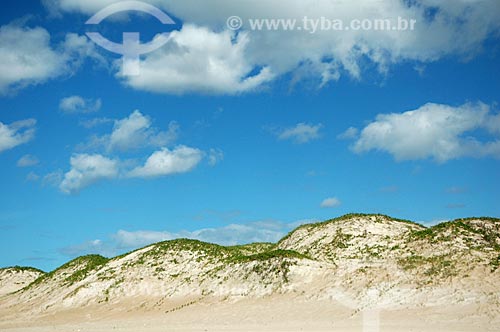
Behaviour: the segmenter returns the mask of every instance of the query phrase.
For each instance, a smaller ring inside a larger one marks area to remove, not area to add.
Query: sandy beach
[[[205,301],[168,312],[170,307],[175,308],[179,303],[164,306],[161,310],[127,312],[118,306],[113,308],[88,308],[63,312],[57,314],[40,317],[34,320],[22,319],[16,322],[1,321],[0,331],[19,332],[77,331],[102,332],[116,331],[133,332],[188,331],[337,331],[352,332],[356,331],[371,332],[385,331],[392,332],[408,331],[421,332],[441,331],[446,332],[499,331],[500,316],[477,315],[474,306],[457,306],[414,309],[388,310],[368,309],[364,312],[348,308],[332,301],[307,301],[287,296],[274,296],[256,300],[227,301],[219,303]]]

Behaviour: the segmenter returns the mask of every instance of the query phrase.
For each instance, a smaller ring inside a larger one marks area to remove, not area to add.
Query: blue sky
[[[141,74],[131,77],[122,75],[120,57],[93,44],[84,34],[94,30],[119,43],[122,31],[139,31],[144,43],[167,28],[145,15],[117,15],[97,28],[84,25],[87,19],[113,1],[53,0],[16,2],[3,2],[0,27],[0,266],[29,265],[49,270],[78,255],[96,253],[110,256],[157,241],[179,237],[190,237],[225,244],[275,240],[301,223],[326,219],[351,212],[380,213],[430,224],[444,220],[478,215],[500,217],[500,160],[500,83],[499,4],[495,1],[450,1],[436,6],[432,1],[388,2],[370,9],[370,0],[354,10],[349,2],[311,7],[304,1],[289,2],[285,13],[277,3],[218,1],[203,2],[155,0],[147,1],[165,11],[178,23],[166,29],[172,32],[165,47],[141,57]],[[246,26],[236,32],[225,28],[226,18],[236,14],[244,19],[316,16],[345,19],[400,16],[417,19],[416,31],[324,31],[313,34],[296,31],[252,31]]]

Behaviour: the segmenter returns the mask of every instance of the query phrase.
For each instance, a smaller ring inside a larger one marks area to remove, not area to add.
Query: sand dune
[[[499,220],[491,218],[471,218],[438,225],[428,229],[415,223],[376,215],[349,215],[323,223],[301,226],[276,244],[256,244],[233,247],[224,247],[192,240],[177,240],[155,244],[113,259],[96,256],[81,257],[48,274],[24,269],[3,269],[0,274],[0,326],[1,331],[340,331],[497,331],[500,324],[500,273],[497,267],[500,255]]]

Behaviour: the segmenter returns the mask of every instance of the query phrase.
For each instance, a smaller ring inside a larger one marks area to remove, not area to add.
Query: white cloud
[[[262,222],[244,224],[231,224],[227,226],[218,228],[207,228],[191,232],[188,237],[198,239],[202,241],[221,244],[224,245],[233,245],[245,243],[262,242],[276,242],[285,235],[288,230],[287,225],[278,222],[270,221]]]
[[[310,142],[311,141],[320,138],[320,131],[323,126],[322,124],[315,125],[303,123],[300,123],[295,126],[290,128],[285,129],[278,134],[278,138],[281,140],[292,140],[297,143],[301,144]]]
[[[224,159],[224,154],[222,150],[218,149],[212,149],[214,148],[210,149],[208,156],[208,162],[210,166],[214,166],[216,165]]]
[[[359,131],[357,128],[351,127],[345,131],[337,136],[338,139],[346,140],[358,138]]]
[[[110,134],[100,136],[94,135],[87,143],[77,146],[78,150],[86,153],[73,155],[70,160],[71,168],[62,178],[61,172],[55,172],[46,176],[47,180],[42,181],[52,184],[58,182],[59,189],[63,192],[69,194],[76,194],[83,188],[103,179],[152,178],[189,172],[195,168],[207,154],[201,150],[181,145],[171,149],[165,147],[176,139],[179,131],[179,125],[174,121],[170,122],[166,131],[162,131],[152,126],[152,120],[138,111],[134,111],[131,115],[123,119],[114,121],[114,126]],[[126,158],[119,158],[118,152],[127,151],[133,149],[142,149],[150,147],[161,148],[148,156],[144,164],[139,167],[136,159]],[[223,152],[212,148],[208,154],[208,163],[213,166],[223,158]],[[108,119],[96,119],[88,123],[89,127],[113,121]],[[105,150],[100,153],[95,151],[91,155],[89,150]]]
[[[233,223],[226,226],[215,228],[207,228],[190,231],[183,230],[178,232],[145,230],[133,231],[121,230],[111,235],[108,241],[95,240],[89,241],[76,245],[63,248],[60,251],[64,254],[71,256],[76,256],[85,254],[96,253],[102,254],[108,256],[113,256],[124,251],[134,249],[158,242],[182,238],[196,239],[201,241],[225,245],[233,245],[260,242],[270,242],[275,243],[290,231],[303,224],[307,223],[316,222],[313,220],[302,220],[290,223],[286,223],[270,220],[272,221],[261,221],[242,224]]]
[[[39,180],[40,178],[40,176],[34,172],[29,172],[31,173],[28,173],[25,179],[25,181],[30,182],[35,182]]]
[[[273,76],[268,68],[264,68],[257,74],[251,75],[254,66],[246,61],[244,53],[248,40],[247,34],[243,33],[236,35],[227,31],[217,33],[204,28],[185,24],[181,31],[171,33],[168,44],[161,49],[146,56],[145,60],[141,62],[140,75],[134,76],[122,76],[125,83],[137,89],[155,92],[171,93],[178,94],[194,92],[212,94],[232,94],[252,90],[273,78]]]
[[[426,227],[430,227],[444,223],[449,222],[453,220],[454,219],[451,218],[447,219],[439,219],[423,221],[416,221],[416,223],[423,225]]]
[[[13,123],[9,125],[0,122],[0,153],[6,150],[11,149],[19,145],[24,144],[30,141],[34,138],[36,121],[35,119],[29,119],[25,120],[19,121]]]
[[[200,150],[184,146],[179,146],[171,150],[164,148],[155,152],[148,158],[144,166],[138,167],[128,173],[128,177],[140,177],[145,178],[156,177],[188,172],[195,168],[203,158],[204,153]]]
[[[96,240],[87,241],[83,243],[76,245],[69,246],[59,249],[59,252],[64,255],[72,257],[91,254],[97,254],[109,257],[113,257],[116,253],[116,249],[112,248],[106,243],[98,239],[94,239]]]
[[[23,156],[18,160],[17,165],[19,167],[29,167],[37,165],[39,162],[38,158],[35,156],[33,156],[28,154]]]
[[[341,201],[338,198],[334,197],[330,197],[332,198],[327,198],[322,201],[320,205],[321,208],[332,208],[337,207],[341,205]]]
[[[43,177],[42,182],[42,186],[48,186],[59,187],[64,177],[63,171],[59,170],[47,174]]]
[[[112,132],[109,139],[109,148],[111,149],[126,150],[131,148],[135,148],[143,144],[147,139],[149,135],[148,129],[151,127],[151,120],[138,111],[136,110],[127,118],[116,121]]]
[[[485,124],[485,128],[492,134],[500,135],[500,113],[495,115],[489,116],[487,121]]]
[[[61,69],[64,65],[64,60],[59,56],[57,52],[50,47],[50,35],[44,28],[26,28],[10,25],[0,27],[0,70],[2,74],[0,77],[0,94],[6,93],[12,88],[19,87],[23,87],[27,85],[40,83],[48,79],[59,75]]]
[[[378,115],[375,121],[371,123],[363,129],[358,140],[354,144],[352,148],[357,154],[373,150],[383,151],[392,154],[397,161],[414,160],[432,158],[440,163],[449,160],[464,157],[482,157],[489,156],[500,158],[500,137],[497,136],[488,141],[482,141],[473,136],[475,131],[481,129],[492,132],[489,127],[491,123],[497,116],[490,114],[490,107],[481,103],[474,104],[470,103],[457,107],[429,103],[416,110],[402,113],[382,114]]]
[[[152,121],[150,117],[142,114],[140,111],[136,110],[127,117],[119,120],[113,120],[105,118],[98,118],[83,122],[80,124],[87,128],[91,128],[105,123],[114,122],[113,128],[110,134],[100,136],[94,135],[86,142],[78,146],[78,150],[83,151],[104,149],[107,153],[116,152],[120,152],[149,147],[164,147],[174,142],[177,138],[179,134],[179,126],[177,122],[171,121],[168,126],[167,130],[163,131],[152,125]]]
[[[151,127],[151,119],[140,112],[136,110],[127,118],[116,121],[112,132],[109,138],[108,149],[115,150],[127,150],[149,145],[154,146],[163,146],[175,141],[178,135],[179,125],[175,122],[170,122],[167,132],[160,132],[156,129]]]
[[[160,51],[147,56],[143,63],[144,74],[126,81],[131,87],[150,91],[171,93],[194,92],[217,93],[233,93],[251,90],[273,78],[290,72],[294,72],[294,81],[312,77],[322,86],[346,73],[355,78],[362,77],[365,62],[371,68],[373,64],[384,74],[392,65],[410,60],[420,64],[435,61],[448,55],[457,55],[467,58],[480,50],[483,41],[499,32],[500,3],[496,0],[468,0],[446,1],[427,0],[411,1],[376,1],[370,0],[348,1],[289,0],[285,1],[249,0],[208,0],[204,1],[194,0],[175,1],[163,0],[147,0],[151,4],[159,6],[182,20],[186,24],[182,32],[173,34],[169,45]],[[398,17],[417,20],[414,31],[373,30],[319,31],[312,33],[305,31],[249,31],[233,43],[229,43],[228,32],[213,33],[225,27],[226,19],[233,15],[241,16],[248,31],[248,18],[289,18],[301,20],[305,16],[318,19],[322,17],[342,20],[347,24],[353,19],[389,19],[396,21]],[[45,0],[47,7],[53,11],[93,13],[115,0]],[[255,68],[267,68],[262,72],[252,77],[251,81],[247,81],[247,75]]]
[[[118,162],[116,161],[97,154],[93,155],[83,154],[76,154],[70,158],[71,170],[66,173],[59,187],[62,192],[69,194],[77,193],[83,188],[103,179],[115,178],[119,175]]]
[[[31,28],[23,27],[13,24],[0,26],[0,73],[0,95],[14,92],[27,86],[39,84],[58,76],[72,74],[87,57],[103,61],[101,57],[96,53],[95,48],[86,38],[75,34],[68,34],[63,42],[56,48],[51,48],[50,34],[44,29],[40,27]]]
[[[97,51],[96,45],[85,36],[81,36],[74,33],[68,33],[65,37],[65,39],[58,48],[60,55],[65,61],[64,74],[74,74],[79,67],[88,59],[92,60],[97,67],[106,67],[108,64],[107,60]]]
[[[61,110],[68,113],[90,113],[99,111],[102,105],[101,99],[95,99],[97,100],[89,99],[84,99],[83,97],[75,95],[76,96],[72,96],[64,98],[60,101],[59,108]]]
[[[315,70],[322,80],[336,79],[340,67],[355,77],[360,75],[362,60],[367,58],[379,66],[383,72],[389,64],[406,60],[433,61],[445,55],[454,53],[467,54],[477,51],[477,46],[489,36],[491,32],[497,32],[500,25],[497,18],[500,11],[500,4],[495,0],[469,0],[449,1],[421,0],[417,2],[399,1],[377,1],[367,0],[355,1],[320,2],[313,0],[294,0],[270,2],[265,0],[222,1],[218,0],[205,1],[201,4],[195,0],[176,2],[165,0],[156,0],[152,3],[162,6],[184,20],[215,28],[224,24],[227,18],[232,15],[239,15],[244,20],[251,18],[296,18],[300,20],[304,17],[339,19],[348,22],[353,19],[371,19],[390,18],[395,20],[399,17],[418,20],[415,31],[380,31],[352,30],[335,33],[331,31],[320,31],[313,34],[302,31],[252,31],[247,53],[252,62],[270,65],[273,71],[282,73],[298,67],[300,63],[310,63],[309,67]],[[429,10],[436,9],[434,19],[429,19]],[[217,11],[209,10],[216,7]],[[332,61],[325,60],[328,56]]]
[[[116,241],[117,247],[125,249],[128,248],[134,248],[146,246],[146,245],[158,242],[170,240],[174,239],[176,234],[175,233],[155,231],[136,231],[132,232],[120,230],[112,236],[113,240]]]

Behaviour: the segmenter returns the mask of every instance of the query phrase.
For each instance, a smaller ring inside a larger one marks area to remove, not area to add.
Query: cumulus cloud
[[[17,164],[18,167],[31,167],[37,165],[39,162],[38,158],[35,156],[27,154],[27,155],[22,156],[18,161]]]
[[[70,194],[77,194],[84,188],[102,180],[109,179],[142,178],[153,178],[170,175],[186,173],[194,169],[198,165],[205,155],[201,150],[180,145],[171,150],[164,148],[155,152],[148,158],[143,166],[139,166],[130,170],[130,165],[135,162],[132,160],[122,160],[112,159],[99,154],[76,154],[71,157],[70,161],[71,169],[63,175],[59,172],[54,172],[47,175],[43,178],[43,183],[52,184],[57,184],[59,188],[63,193]]]
[[[149,157],[144,165],[134,169],[128,173],[128,177],[138,177],[147,178],[156,177],[188,172],[195,168],[202,159],[204,154],[201,150],[181,145],[171,150],[164,148],[155,152]]]
[[[71,75],[87,57],[104,61],[97,53],[93,44],[84,37],[73,34],[68,34],[63,42],[56,48],[52,47],[48,31],[40,27],[30,28],[9,24],[0,27],[0,73],[0,95],[14,92],[27,86],[39,84],[56,77],[63,75]]]
[[[292,127],[287,128],[278,133],[278,139],[283,140],[291,140],[299,144],[307,143],[313,140],[320,138],[320,131],[323,126],[322,124],[315,125],[303,123],[300,123]]]
[[[12,25],[0,26],[0,70],[2,74],[0,77],[0,94],[6,93],[10,89],[16,87],[22,87],[27,85],[40,83],[49,78],[54,77],[59,75],[62,67],[64,67],[64,61],[59,57],[57,52],[50,47],[50,35],[44,28],[25,28]]]
[[[9,125],[0,122],[0,153],[4,151],[26,143],[30,141],[34,138],[36,121],[35,119],[29,119],[25,120],[19,121],[13,123]]]
[[[75,154],[70,160],[71,170],[66,173],[59,187],[62,192],[69,194],[78,193],[81,189],[90,185],[100,180],[105,179],[116,178],[119,173],[119,166],[117,161],[110,159],[98,154],[91,155],[85,154]]]
[[[332,31],[318,31],[313,34],[303,31],[252,31],[247,53],[253,63],[267,64],[276,72],[287,72],[305,63],[318,74],[322,82],[337,78],[340,67],[355,77],[360,75],[362,59],[369,59],[383,71],[391,64],[405,60],[432,61],[448,54],[471,54],[492,33],[498,32],[500,25],[497,18],[500,11],[500,5],[496,0],[448,1],[439,2],[434,0],[406,1],[376,1],[368,0],[356,1],[320,2],[313,0],[287,0],[270,2],[265,0],[242,0],[236,6],[232,0],[218,0],[204,1],[201,8],[199,2],[195,0],[176,2],[165,0],[154,0],[153,3],[162,6],[186,21],[209,26],[213,28],[223,25],[230,15],[240,15],[244,21],[250,18],[295,18],[300,20],[304,17],[339,19],[348,22],[353,19],[373,19],[388,18],[394,21],[399,17],[417,20],[415,31],[398,31],[350,30],[332,34]],[[434,15],[430,18],[429,11],[433,10]],[[208,10],[215,7],[217,11]]]
[[[137,110],[128,117],[124,119],[115,121],[113,130],[109,138],[108,147],[111,150],[127,150],[145,146],[163,146],[175,141],[178,135],[179,125],[175,122],[169,122],[168,131],[163,132],[152,127],[151,119]]]
[[[132,76],[124,76],[120,74],[126,84],[140,90],[178,94],[194,92],[212,94],[232,94],[252,90],[273,78],[271,71],[266,67],[260,70],[257,74],[253,75],[254,66],[246,61],[244,53],[248,40],[247,34],[243,33],[236,35],[230,31],[213,32],[206,28],[189,25],[184,26],[182,30],[171,33],[168,43],[162,49],[145,56],[145,60],[141,62],[140,75]]]
[[[468,0],[446,1],[427,0],[411,1],[375,1],[369,0],[347,1],[285,0],[278,1],[256,0],[207,0],[201,2],[197,0],[172,1],[164,0],[145,0],[182,19],[185,25],[181,32],[172,34],[169,44],[161,50],[146,56],[142,63],[144,74],[134,78],[123,78],[127,84],[137,89],[169,93],[197,92],[210,93],[234,93],[252,90],[276,77],[293,71],[294,81],[309,78],[317,80],[320,87],[339,78],[345,73],[355,78],[361,77],[366,66],[371,67],[376,66],[382,74],[387,72],[392,65],[406,61],[414,61],[416,66],[437,60],[449,55],[458,55],[466,58],[474,55],[488,38],[497,34],[500,26],[500,3],[496,0]],[[388,19],[395,23],[399,17],[416,20],[415,30],[411,31],[350,29],[346,31],[317,31],[313,33],[304,30],[284,31],[249,31],[248,19],[261,18],[284,18],[297,19],[300,25],[304,16],[315,19],[323,18],[341,20],[347,24],[354,19]],[[45,0],[46,7],[53,12],[76,12],[92,14],[115,0],[90,1],[86,0]],[[238,15],[244,20],[244,31],[235,38],[233,34],[221,30],[231,15]]]
[[[70,75],[74,74],[84,62],[88,59],[92,60],[97,67],[103,67],[107,66],[108,62],[97,50],[96,45],[85,36],[78,35],[74,33],[68,33],[58,49],[59,54],[65,62],[63,74]]]
[[[110,134],[100,136],[94,135],[89,142],[76,147],[81,153],[73,155],[70,160],[71,169],[62,176],[60,172],[48,175],[52,184],[58,181],[58,186],[61,191],[67,194],[76,194],[82,189],[94,183],[104,179],[153,178],[190,172],[206,157],[210,166],[214,166],[222,160],[224,155],[222,151],[217,149],[210,149],[207,153],[198,149],[182,145],[171,148],[166,146],[176,140],[179,130],[179,125],[174,121],[170,122],[167,130],[162,131],[152,125],[152,120],[138,111],[134,111],[130,116],[120,120],[96,119],[87,124],[90,128],[99,124],[114,121],[114,125]],[[120,153],[127,151],[137,149],[135,158],[125,157]],[[155,152],[144,155],[144,149],[156,148]],[[138,166],[138,160],[145,158],[144,164]],[[90,150],[97,150],[91,154]]]
[[[82,151],[95,150],[103,150],[108,153],[117,152],[121,152],[140,149],[148,147],[164,147],[174,142],[178,136],[180,127],[177,122],[171,121],[168,125],[167,131],[153,126],[152,118],[143,114],[140,111],[136,110],[127,117],[122,119],[116,120],[105,118],[97,118],[81,122],[81,125],[89,129],[107,123],[113,123],[113,127],[111,133],[102,136],[94,135],[86,142],[78,146],[78,150]]]
[[[335,197],[331,197],[323,200],[320,205],[321,208],[332,208],[337,207],[341,205],[341,201],[337,198]]]
[[[482,103],[468,103],[458,107],[429,103],[416,110],[402,113],[381,114],[371,123],[362,130],[358,140],[352,145],[352,150],[357,153],[361,153],[374,150],[390,153],[397,161],[425,159],[431,158],[439,162],[443,162],[453,159],[464,157],[484,157],[488,156],[500,158],[500,136],[490,128],[491,123],[497,119],[498,115],[492,115],[489,106]],[[489,140],[481,140],[474,136],[476,130],[482,130],[493,135]]]
[[[64,98],[60,101],[59,108],[62,111],[68,113],[91,113],[99,111],[102,105],[101,99],[95,99],[97,100],[89,99],[84,99],[83,97],[75,95],[76,96],[72,96]]]

